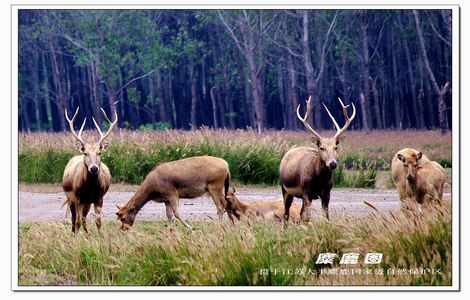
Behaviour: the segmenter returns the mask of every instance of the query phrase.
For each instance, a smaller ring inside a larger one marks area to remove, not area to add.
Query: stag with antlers
[[[329,219],[328,208],[330,198],[330,194],[333,184],[333,171],[338,167],[337,156],[339,146],[344,137],[344,133],[351,123],[356,114],[356,108],[351,102],[353,111],[351,117],[348,116],[347,109],[350,105],[344,105],[339,97],[346,123],[341,129],[338,124],[326,106],[323,104],[337,131],[335,135],[331,138],[323,137],[312,128],[307,121],[309,112],[311,111],[311,97],[306,101],[307,105],[305,116],[302,118],[299,111],[300,105],[297,108],[297,116],[308,130],[313,134],[312,139],[313,147],[295,147],[288,151],[283,158],[280,165],[280,172],[283,198],[284,202],[284,217],[286,221],[289,219],[289,210],[294,197],[301,198],[303,203],[301,211],[301,220],[307,221],[307,213],[311,205],[311,200],[321,198],[322,209],[326,218]]]
[[[66,199],[63,205],[68,205],[71,211],[72,227],[72,232],[77,232],[83,224],[84,232],[88,232],[86,224],[86,217],[93,203],[96,221],[95,222],[99,230],[101,226],[101,219],[102,213],[103,197],[109,188],[111,180],[111,175],[106,165],[101,162],[101,155],[108,145],[104,141],[111,133],[118,119],[117,114],[115,116],[115,121],[111,122],[106,113],[101,107],[101,110],[105,118],[110,124],[108,131],[104,135],[94,118],[92,118],[96,128],[101,136],[97,143],[86,143],[83,139],[81,135],[86,122],[85,118],[78,134],[75,131],[73,125],[79,111],[79,106],[71,120],[65,109],[65,116],[69,124],[71,133],[77,142],[77,147],[82,154],[73,157],[68,163],[64,171],[62,187],[66,195]]]

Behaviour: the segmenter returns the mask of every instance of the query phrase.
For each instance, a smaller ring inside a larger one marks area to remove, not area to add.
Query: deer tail
[[[67,196],[66,198],[62,204],[61,206],[61,210],[66,204],[67,206],[66,211],[65,218],[69,218],[68,217],[70,210],[70,206],[72,203],[72,202]]]

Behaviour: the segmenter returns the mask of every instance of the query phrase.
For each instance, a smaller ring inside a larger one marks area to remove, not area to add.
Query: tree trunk
[[[372,128],[371,117],[370,102],[369,98],[370,92],[370,84],[369,79],[370,75],[369,70],[369,60],[368,37],[366,21],[366,14],[364,11],[361,16],[361,25],[362,51],[362,61],[363,65],[362,68],[363,86],[364,92],[361,97],[362,114],[366,116],[363,117],[363,125],[365,130],[369,130]]]
[[[423,108],[419,106],[420,104],[417,98],[416,91],[416,81],[413,74],[413,68],[410,51],[407,38],[403,38],[402,40],[407,64],[408,78],[410,86],[410,90],[412,95],[412,99],[416,128],[420,129],[424,128],[424,115],[420,114],[423,112]],[[405,34],[401,17],[401,13],[398,13],[398,23],[401,35],[404,36]],[[422,101],[421,104],[422,106]]]
[[[311,118],[308,120],[311,126],[315,123],[314,128],[323,128],[321,121],[320,101],[317,97],[317,87],[315,83],[314,72],[310,54],[309,37],[308,31],[309,29],[308,14],[308,10],[301,10],[297,12],[302,17],[302,29],[301,38],[302,50],[302,54],[306,77],[307,90],[308,96],[312,96],[313,103],[314,117],[314,123]]]
[[[392,60],[392,89],[393,95],[392,97],[394,105],[394,111],[395,123],[396,129],[403,129],[403,122],[401,112],[402,107],[400,103],[399,91],[398,70],[397,61],[395,53],[396,52],[391,50],[390,53]],[[391,30],[389,31],[391,44],[394,46],[395,45],[395,41],[393,32]]]
[[[254,54],[251,50],[247,54],[247,60],[249,69],[250,83],[252,97],[253,101],[252,105],[253,111],[254,124],[256,129],[258,133],[261,133],[263,126],[263,115],[262,111],[263,109],[260,97],[259,89],[258,78],[256,74],[256,68]]]
[[[224,97],[225,107],[227,108],[228,112],[228,117],[229,125],[231,129],[235,129],[234,110],[233,102],[230,96],[230,84],[227,67],[227,63],[226,65],[225,62],[222,68],[222,73],[224,80]]]
[[[362,117],[363,129],[367,131],[370,131],[370,127],[368,127],[369,121],[369,114],[365,113],[363,113],[369,109],[370,108],[368,108],[365,100],[364,93],[361,92],[360,95],[360,100],[362,112]]]
[[[372,88],[372,90],[374,98],[374,107],[376,116],[377,128],[377,129],[381,130],[384,128],[382,120],[381,112],[380,99],[378,92],[376,88],[375,82],[371,77],[370,79],[369,77]]]
[[[437,81],[431,68],[428,60],[427,53],[425,46],[424,39],[420,24],[418,13],[416,10],[413,10],[414,17],[416,26],[416,30],[418,35],[419,47],[423,62],[425,71],[429,79],[434,90],[438,97],[437,100],[439,111],[439,123],[441,131],[444,135],[446,133],[448,128],[447,124],[446,115],[446,109],[445,96],[449,88],[450,84],[448,81],[442,88],[439,88]]]
[[[425,127],[424,116],[424,106],[423,102],[424,98],[424,90],[421,88],[419,91],[417,98],[417,105],[418,109],[417,113],[420,117],[420,124],[421,124],[419,128],[422,129],[426,128]]]
[[[98,71],[96,67],[96,65],[92,60],[89,70],[91,95],[92,95],[91,99],[93,116],[95,117],[95,119],[99,125],[101,125],[103,121],[103,117],[101,111],[100,113],[99,107],[101,107],[98,90],[99,82],[98,74],[97,73]]]
[[[210,95],[212,104],[213,112],[213,120],[214,128],[218,128],[217,113],[217,105],[214,93],[215,86],[210,89]]]
[[[295,130],[299,128],[299,123],[296,116],[295,111],[299,103],[297,92],[297,77],[295,71],[294,59],[292,55],[286,51],[285,56],[288,75],[289,80],[288,91],[288,97],[287,102],[290,104],[286,107],[289,107],[287,116],[288,120],[287,124],[288,128]],[[284,33],[284,40],[286,45],[290,48],[290,45],[286,26],[284,25],[283,31]]]
[[[51,38],[49,41],[49,47],[50,53],[53,72],[52,72],[55,90],[56,98],[56,104],[58,108],[59,114],[60,128],[61,132],[66,130],[65,122],[65,118],[64,111],[65,113],[66,104],[68,101],[67,97],[65,93],[65,88],[62,80],[60,67],[56,53],[56,47]]]
[[[249,74],[252,97],[253,101],[252,105],[253,113],[254,124],[256,129],[260,134],[264,126],[264,115],[263,111],[264,109],[261,97],[257,66],[255,60],[255,53],[254,51],[255,47],[254,34],[249,22],[249,19],[245,18],[242,23],[244,28],[243,31],[246,38],[245,39],[247,42],[247,46],[245,51],[245,55],[247,62]]]
[[[157,113],[157,106],[155,94],[155,89],[153,76],[149,76],[148,79],[149,90],[149,94],[151,106],[151,115],[152,127],[155,131],[157,128],[156,123],[157,123],[156,119]]]
[[[166,104],[164,91],[162,79],[162,75],[161,70],[157,70],[156,73],[156,82],[155,80],[156,88],[156,104],[158,108],[160,119],[161,122],[169,123],[171,125],[170,119],[168,115],[167,106]]]
[[[196,90],[197,86],[196,80],[195,69],[194,64],[192,59],[190,59],[190,63],[189,68],[190,68],[189,73],[191,85],[191,129],[194,130],[197,128],[197,122],[196,118],[197,114],[197,94]]]
[[[40,85],[39,62],[39,58],[38,53],[34,53],[32,60],[33,71],[34,83],[33,95],[34,99],[35,109],[36,127],[38,131],[42,131],[42,119],[41,121],[42,113],[42,109],[40,98]]]

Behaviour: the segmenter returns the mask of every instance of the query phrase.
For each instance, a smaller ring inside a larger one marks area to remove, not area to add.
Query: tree
[[[413,9],[413,13],[416,27],[416,31],[418,35],[419,41],[419,47],[422,59],[427,76],[428,76],[435,93],[437,94],[437,98],[439,118],[439,123],[441,131],[443,134],[447,132],[446,107],[445,96],[448,91],[450,87],[450,83],[446,82],[443,87],[439,87],[439,86],[430,65],[427,54],[423,33],[421,28],[419,16],[417,11]]]

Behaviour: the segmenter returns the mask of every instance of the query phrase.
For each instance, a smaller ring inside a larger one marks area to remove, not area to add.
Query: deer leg
[[[175,217],[186,227],[190,229],[192,229],[192,227],[182,219],[179,213],[178,208],[179,200],[177,196],[170,198],[169,201],[168,201],[171,208]]]
[[[82,218],[82,222],[83,228],[86,233],[88,233],[87,226],[87,224],[86,217],[91,207],[91,204],[84,204],[83,207],[81,216]]]
[[[209,185],[208,190],[208,191],[213,201],[216,206],[217,212],[219,218],[219,222],[223,220],[224,208],[227,208],[227,212],[230,218],[231,214],[231,209],[229,210],[223,194],[221,189],[218,189],[214,187],[210,186]]]
[[[289,220],[290,212],[290,208],[293,201],[293,196],[287,193],[283,186],[282,188],[283,199],[284,205],[284,220],[287,222]]]
[[[329,208],[328,210],[330,198],[330,193],[328,192],[326,192],[321,195],[321,202],[323,213],[326,219],[329,220]]]
[[[307,195],[303,195],[302,199],[303,201],[301,210],[300,215],[302,221],[304,222],[308,222],[309,220],[309,210],[312,202],[309,196]]]
[[[171,206],[169,202],[164,202],[166,210],[167,220],[168,218],[169,227],[172,228],[173,226],[173,211]]]
[[[99,231],[101,228],[101,224],[102,224],[101,220],[102,216],[102,205],[103,203],[102,198],[99,202],[94,204],[95,221],[95,223]]]
[[[76,231],[75,225],[76,223],[76,206],[74,202],[71,202],[70,206],[71,216],[72,228],[72,232],[75,233]]]
[[[81,226],[82,218],[82,214],[84,205],[79,203],[77,203],[76,206],[76,213],[75,228],[75,232],[78,233]]]

